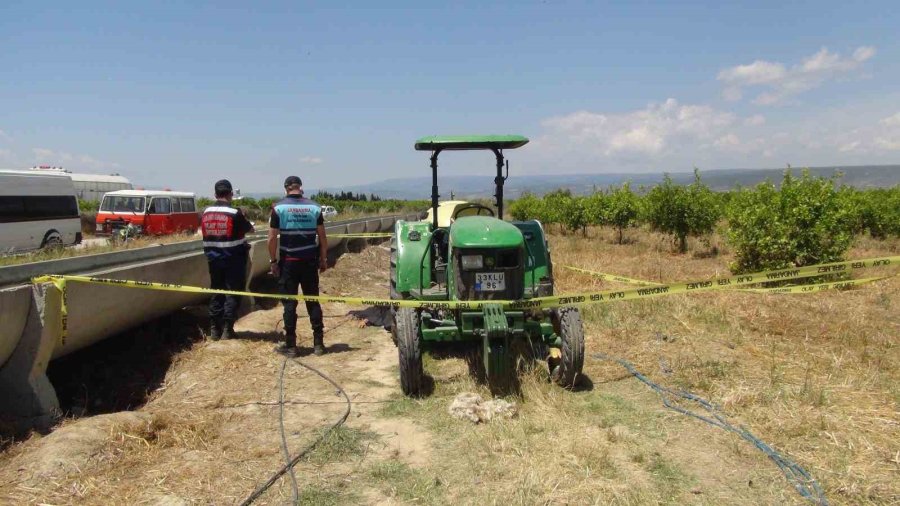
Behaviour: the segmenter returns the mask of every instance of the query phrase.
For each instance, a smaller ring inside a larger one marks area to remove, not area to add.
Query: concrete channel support
[[[67,285],[68,333],[66,341],[62,343],[60,319],[61,293],[51,284],[39,285],[21,284],[0,290],[0,417],[20,429],[48,427],[59,413],[59,403],[55,390],[46,375],[49,362],[112,336],[129,330],[191,304],[201,303],[209,297],[202,294],[164,292],[71,282]],[[39,265],[27,264],[19,268],[3,268],[0,279],[22,283],[31,277],[44,274],[80,274],[116,279],[177,283],[182,285],[209,286],[208,269],[199,241],[193,241],[168,247],[159,246],[104,255],[103,259],[79,257]],[[325,228],[331,234],[390,232],[397,219],[416,220],[419,215],[409,215],[362,219],[330,224]],[[248,281],[269,271],[266,239],[256,236],[251,241]],[[329,244],[329,259],[332,263],[343,253],[360,250],[371,240],[364,238],[335,238]],[[159,252],[157,257],[144,249]]]
[[[21,338],[0,372],[0,409],[7,421],[17,430],[32,428],[42,430],[50,427],[60,413],[59,402],[54,388],[46,375],[46,371],[61,334],[61,294],[51,283],[20,288],[16,290],[26,296],[28,303],[27,313]]]

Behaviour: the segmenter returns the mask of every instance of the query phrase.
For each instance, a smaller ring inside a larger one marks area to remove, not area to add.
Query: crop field
[[[434,391],[420,400],[399,395],[396,353],[380,310],[325,305],[328,355],[299,359],[326,372],[345,388],[353,403],[349,420],[296,465],[300,504],[806,504],[770,459],[740,437],[663,407],[659,396],[613,361],[588,358],[579,388],[569,392],[549,383],[541,365],[522,373],[520,392],[506,399],[517,404],[518,416],[477,425],[448,415],[449,404],[462,391],[490,397],[486,387],[473,381],[464,357],[449,353],[425,357]],[[898,446],[900,439],[900,353],[896,337],[900,331],[900,281],[895,277],[859,289],[794,295],[720,291],[584,307],[587,351],[625,359],[659,385],[688,390],[718,405],[735,425],[742,426],[810,472],[833,504],[892,504],[900,500]],[[272,352],[281,320],[280,306],[264,305],[238,321],[239,341],[207,342],[197,327],[203,308],[189,310],[106,343],[94,362],[75,356],[51,367],[50,376],[61,389],[69,417],[50,434],[9,443],[0,459],[0,501],[19,504],[238,504],[285,462],[280,445],[278,381],[282,358]],[[702,242],[690,238],[683,254],[668,236],[643,228],[627,229],[621,242],[615,229],[592,226],[575,234],[550,234],[558,293],[625,287],[561,268],[564,264],[651,281],[680,281],[726,274],[735,257],[716,233]],[[340,416],[344,405],[331,386],[310,372],[287,363],[284,381],[284,419],[289,449],[296,454]],[[382,244],[344,257],[323,278],[323,292],[334,295],[386,296],[388,251]],[[900,240],[858,237],[847,258],[897,255]],[[257,502],[280,505],[291,500],[290,480],[283,476]],[[301,320],[301,343],[309,353],[310,337]],[[146,370],[147,357],[154,357],[155,370]],[[119,366],[110,371],[110,356]]]

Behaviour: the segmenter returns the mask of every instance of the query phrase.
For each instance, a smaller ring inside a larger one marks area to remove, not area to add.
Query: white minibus
[[[14,253],[43,248],[57,248],[80,243],[82,239],[80,215],[73,182],[68,174],[39,173],[32,171],[14,171],[0,170],[0,254]]]

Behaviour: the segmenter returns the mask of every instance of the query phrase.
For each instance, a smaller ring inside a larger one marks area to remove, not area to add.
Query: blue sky
[[[206,191],[217,178],[226,177],[245,191],[277,191],[286,174],[300,175],[308,187],[349,185],[427,173],[427,154],[412,151],[413,140],[431,134],[522,133],[533,142],[511,155],[512,174],[685,171],[692,169],[893,163],[900,162],[900,11],[894,2],[747,2],[744,6],[721,2],[670,4],[643,2],[389,2],[349,4],[285,2],[149,2],[133,6],[110,2],[6,2],[0,4],[0,166],[14,168],[47,163],[85,172],[121,172],[139,185]],[[473,174],[489,171],[493,160],[484,154],[459,154],[441,161],[446,173]]]

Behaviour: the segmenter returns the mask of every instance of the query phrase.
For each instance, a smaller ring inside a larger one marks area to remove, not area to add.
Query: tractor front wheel
[[[561,356],[558,362],[551,371],[552,378],[559,385],[570,389],[575,387],[581,374],[584,360],[584,335],[583,326],[579,311],[575,308],[562,307],[553,311],[552,320],[555,331],[562,341],[560,350]]]
[[[399,355],[399,364],[401,389],[405,395],[413,397],[421,395],[423,384],[423,369],[421,349],[421,342],[419,332],[419,316],[413,308],[398,308],[395,323],[396,339]]]

